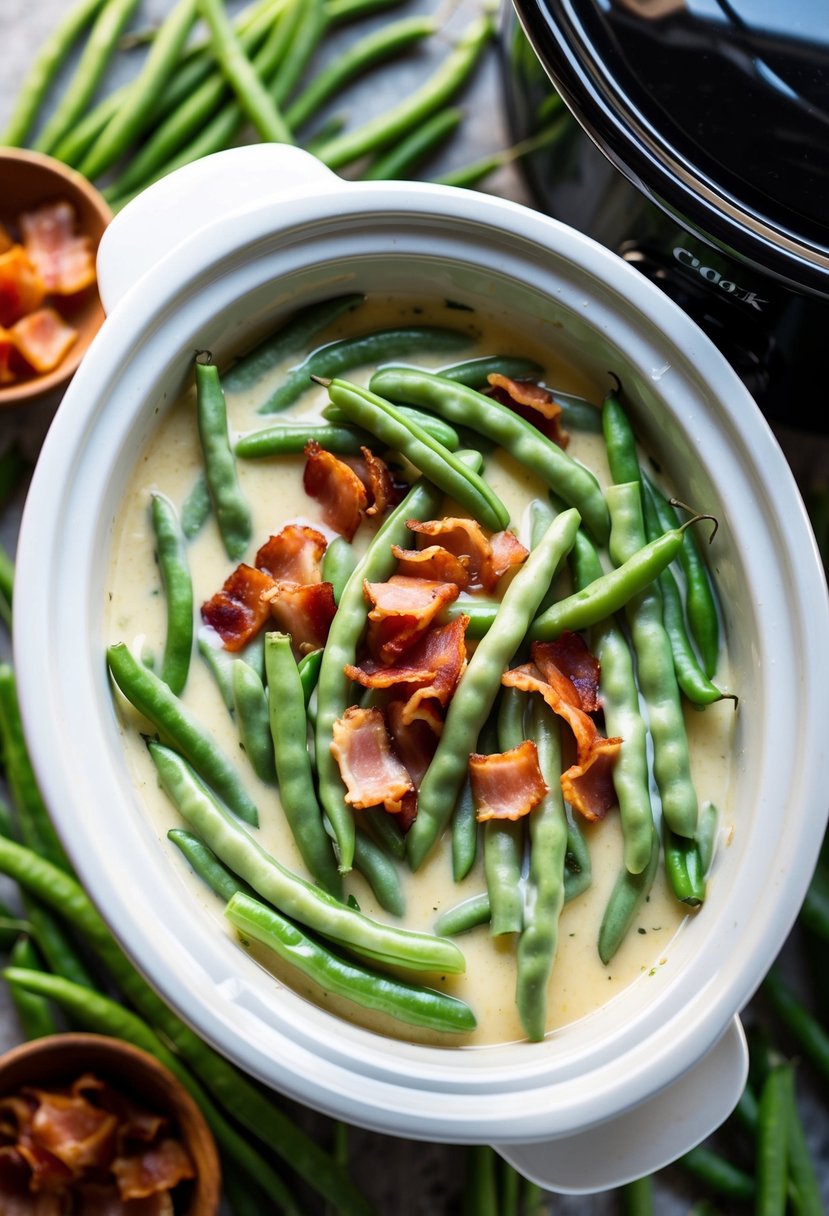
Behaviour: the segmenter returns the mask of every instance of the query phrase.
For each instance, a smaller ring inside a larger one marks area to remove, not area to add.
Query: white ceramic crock
[[[109,316],[58,411],[35,473],[23,521],[16,592],[15,648],[25,726],[39,780],[61,835],[84,883],[128,953],[174,1008],[206,1039],[252,1074],[306,1104],[380,1132],[422,1139],[493,1144],[521,1170],[552,1190],[599,1191],[660,1167],[705,1137],[731,1110],[744,1084],[747,1054],[737,1016],[783,944],[806,890],[826,821],[829,624],[825,584],[809,524],[789,469],[763,418],[727,364],[693,323],[645,278],[592,241],[529,209],[480,194],[407,183],[344,183],[306,154],[290,147],[260,146],[219,154],[179,172],[142,195],[113,221],[100,248],[100,288]],[[467,1050],[436,1049],[387,1040],[335,1018],[279,986],[199,915],[169,874],[164,847],[144,820],[121,753],[104,659],[104,582],[113,518],[132,463],[164,406],[183,388],[195,348],[211,347],[220,361],[297,305],[351,290],[398,290],[458,297],[484,308],[493,300],[548,328],[576,365],[619,374],[639,408],[636,425],[688,501],[703,503],[720,517],[715,563],[740,698],[730,847],[722,848],[706,905],[670,946],[663,963],[599,1011],[537,1043]]]

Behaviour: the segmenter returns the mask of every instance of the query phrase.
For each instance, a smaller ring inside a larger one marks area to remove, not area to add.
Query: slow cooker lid
[[[829,275],[829,30],[825,0],[598,0],[515,0],[515,7],[549,75],[587,130],[615,163],[661,205],[686,217],[726,246],[807,288],[826,292]]]

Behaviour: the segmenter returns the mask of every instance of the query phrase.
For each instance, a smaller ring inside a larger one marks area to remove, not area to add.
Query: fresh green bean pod
[[[405,898],[402,890],[398,869],[386,850],[367,834],[358,828],[355,840],[354,867],[367,881],[381,907],[398,918],[405,916]]]
[[[674,894],[679,901],[691,907],[698,907],[705,899],[705,876],[696,840],[677,836],[665,827],[663,833],[663,845],[666,874]]]
[[[26,1040],[30,1041],[59,1033],[60,1029],[53,1007],[48,999],[12,981],[8,985],[8,992],[15,1010],[20,1027]],[[43,964],[34,945],[26,935],[20,935],[12,946],[9,958],[11,968],[18,968],[30,971],[43,971]]]
[[[523,822],[491,819],[484,823],[483,838],[484,871],[491,908],[490,931],[492,936],[521,932],[523,921],[523,895],[521,880],[524,846]],[[525,739],[523,722],[524,698],[519,689],[502,689],[498,708],[496,748],[503,752],[519,746]]]
[[[312,762],[308,747],[308,733],[304,691],[288,634],[268,631],[265,641],[265,662],[267,679],[270,728],[282,809],[305,865],[322,888],[337,898],[342,898],[342,883],[330,839],[324,827],[322,812],[315,793]]]
[[[408,418],[387,401],[366,389],[343,380],[335,379],[325,383],[332,402],[347,413],[352,421],[380,438],[386,446],[402,454],[436,486],[469,511],[472,516],[494,532],[506,528],[509,522],[509,511],[482,477],[432,437],[417,423]]]
[[[478,846],[478,825],[475,806],[470,784],[467,779],[456,801],[452,816],[452,865],[454,882],[460,882],[469,874],[476,859]]]
[[[238,892],[229,902],[225,915],[244,937],[249,936],[265,945],[324,989],[364,1007],[377,1010],[407,1024],[418,1025],[445,1032],[468,1032],[476,1027],[476,1019],[468,1005],[454,997],[375,972],[336,955],[271,908]]]
[[[243,556],[251,537],[252,525],[250,509],[239,484],[235,461],[229,441],[226,404],[217,368],[211,363],[203,361],[210,355],[199,354],[195,364],[198,427],[207,480],[214,512],[226,553],[233,561]]]
[[[295,402],[311,385],[312,377],[333,378],[361,366],[371,366],[412,353],[449,351],[466,345],[469,340],[468,334],[448,328],[421,326],[408,326],[374,331],[329,343],[308,355],[304,361],[289,371],[284,381],[263,400],[257,412],[264,414],[279,412]]]
[[[241,742],[250,765],[259,780],[267,784],[273,784],[276,780],[274,749],[270,726],[268,697],[259,674],[243,659],[237,658],[232,662],[231,676],[235,716]]]
[[[599,957],[605,965],[609,963],[621,945],[632,923],[637,912],[653,885],[659,865],[660,851],[659,839],[656,829],[651,830],[651,854],[647,866],[640,873],[632,873],[623,865],[607,903],[600,927],[598,942]]]
[[[315,441],[328,451],[337,454],[359,454],[361,447],[371,445],[372,437],[368,432],[351,426],[321,423],[278,423],[265,428],[240,436],[234,446],[235,456],[247,459],[254,459],[293,454],[302,454],[308,441]]]
[[[547,990],[557,951],[559,918],[564,902],[564,872],[567,847],[567,822],[560,784],[562,767],[558,722],[541,697],[534,697],[531,710],[531,736],[537,744],[539,765],[549,792],[529,816],[530,854],[527,897],[525,901],[524,926],[517,946],[516,1003],[525,1033],[530,1041],[540,1041],[546,1032]]]
[[[153,724],[164,739],[173,744],[192,765],[198,774],[239,818],[255,826],[259,825],[257,809],[230,760],[219,750],[212,735],[207,732],[184,703],[178,699],[162,681],[134,658],[125,644],[119,643],[108,647],[107,658],[112,678],[133,707]]]
[[[342,593],[358,562],[358,556],[351,543],[341,536],[337,536],[328,543],[323,556],[321,566],[322,579],[332,584],[335,603],[339,603]]]
[[[457,431],[442,419],[434,415],[409,407],[402,406],[398,408],[401,415],[407,419],[420,425],[429,435],[451,451],[457,451],[461,445],[461,441]],[[323,414],[330,422],[343,423],[347,422],[346,412],[334,405],[329,405],[323,410]]]
[[[448,381],[441,376],[420,370],[400,371],[381,369],[368,381],[371,391],[390,401],[428,409],[449,421],[482,433],[508,451],[518,463],[533,472],[568,503],[578,509],[587,527],[600,543],[608,536],[608,513],[600,487],[591,471],[571,458],[560,448],[510,409],[462,384]]]
[[[39,899],[25,891],[22,897],[25,914],[31,928],[31,933],[40,954],[44,959],[48,970],[70,981],[92,987],[96,986],[87,958],[82,954],[74,937],[61,917]]]
[[[445,107],[428,118],[422,125],[416,127],[395,144],[379,153],[360,176],[364,180],[398,180],[410,178],[421,162],[443,144],[462,122],[465,113],[460,107]]]
[[[783,978],[775,965],[768,973],[763,981],[762,990],[773,1012],[797,1042],[802,1053],[811,1063],[824,1082],[829,1082],[829,1035],[817,1018],[808,1011],[800,998]]]
[[[610,471],[613,483],[642,482],[635,435],[627,414],[618,398],[618,391],[612,391],[605,396],[602,408],[602,426]]]
[[[506,591],[494,624],[475,650],[450,702],[444,728],[432,761],[423,779],[418,798],[418,815],[407,836],[407,852],[412,869],[418,869],[445,826],[467,772],[468,760],[497,695],[502,673],[526,635],[528,626],[549,584],[553,571],[572,546],[580,520],[579,512],[571,508],[558,517],[518,571]]]
[[[226,903],[238,889],[250,893],[250,888],[224,865],[198,836],[191,832],[181,829],[170,829],[167,834],[168,840],[173,843],[192,868],[195,874],[217,895]]]
[[[756,1160],[756,1216],[785,1216],[787,1208],[789,1118],[793,1103],[794,1074],[792,1064],[782,1064],[771,1068],[760,1092]]]
[[[206,478],[202,470],[197,477],[190,491],[182,503],[180,514],[180,524],[182,533],[187,541],[192,541],[198,534],[206,523],[212,511],[212,504]]]
[[[187,682],[193,646],[193,592],[185,541],[175,510],[170,500],[155,491],[151,497],[151,514],[157,558],[165,595],[167,618],[165,643],[160,676],[174,694],[179,695]]]
[[[795,1198],[794,1205],[799,1216],[824,1216],[825,1210],[822,1198],[820,1184],[798,1108],[794,1083],[792,1083],[789,1096],[787,1160],[790,1196],[793,1189]]]
[[[491,912],[489,893],[483,892],[466,899],[441,913],[435,923],[435,932],[440,935],[450,937],[459,935],[481,925],[489,923]]]

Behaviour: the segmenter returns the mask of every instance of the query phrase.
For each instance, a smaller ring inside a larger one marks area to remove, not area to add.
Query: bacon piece
[[[534,425],[561,448],[566,448],[569,443],[569,435],[562,427],[560,417],[563,408],[555,400],[553,394],[533,381],[515,381],[496,372],[487,377],[490,387],[485,393],[506,407],[510,408],[526,421]]]
[[[46,295],[46,286],[22,246],[16,243],[0,255],[0,326],[8,327],[20,318],[39,308]]]
[[[279,581],[263,594],[263,601],[271,616],[284,632],[290,633],[294,647],[302,653],[324,646],[336,609],[332,584],[328,581],[307,584],[285,581]]]
[[[521,562],[527,557],[527,550],[510,531],[500,532],[488,537],[477,521],[461,517],[447,517],[440,520],[425,521],[407,520],[407,526],[418,534],[437,539],[440,545],[464,563],[468,572],[468,590],[482,589],[488,592],[493,590],[501,577],[510,566]]]
[[[414,722],[422,705],[433,700],[443,709],[447,705],[466,666],[465,631],[470,618],[462,616],[444,625],[431,628],[406,652],[402,660],[390,666],[369,660],[361,666],[348,665],[343,669],[349,678],[365,687],[379,689],[395,688],[399,692],[401,720],[405,725]]]
[[[365,462],[366,476],[366,487],[370,502],[365,514],[371,516],[378,515],[382,516],[391,504],[395,502],[398,497],[391,474],[385,462],[366,447],[360,447]]]
[[[408,772],[393,750],[383,713],[379,708],[366,709],[352,706],[334,724],[331,751],[339,767],[341,776],[346,788],[345,801],[356,808],[365,809],[382,805],[390,813],[401,813],[405,796],[414,791],[414,785]]]
[[[158,1192],[145,1198],[125,1200],[121,1198],[117,1187],[113,1185],[88,1183],[78,1187],[75,1192],[78,1197],[79,1206],[77,1210],[85,1216],[174,1216],[173,1200],[169,1191]]]
[[[62,1162],[56,1156],[40,1146],[37,1141],[27,1134],[20,1139],[15,1147],[27,1164],[30,1171],[29,1189],[34,1192],[62,1190],[73,1181],[75,1176],[71,1168]]]
[[[55,309],[44,307],[31,312],[12,325],[9,332],[19,353],[36,372],[45,373],[57,367],[77,338],[77,330],[67,324]]]
[[[327,546],[326,536],[312,527],[290,523],[267,541],[258,551],[255,558],[255,566],[276,581],[288,581],[303,584],[321,583],[320,562]]]
[[[561,782],[563,797],[589,820],[601,819],[618,801],[613,782],[613,771],[623,740],[617,737],[607,739],[597,736],[591,744],[589,754],[584,762],[572,766],[562,774]]]
[[[95,1105],[115,1116],[118,1122],[117,1139],[117,1154],[123,1154],[129,1142],[150,1143],[169,1127],[168,1118],[141,1105],[129,1096],[92,1073],[85,1073],[75,1079],[71,1087],[71,1094],[87,1098]]]
[[[486,755],[474,753],[469,758],[469,774],[478,822],[496,819],[519,820],[539,804],[548,791],[539,767],[536,744],[530,740],[524,740],[520,745],[505,752]]]
[[[30,260],[37,269],[48,291],[62,295],[76,294],[95,283],[95,267],[90,238],[76,233],[76,217],[71,203],[60,201],[21,215],[19,222],[25,248]]]
[[[31,1134],[39,1146],[57,1158],[75,1174],[88,1167],[103,1168],[109,1164],[113,1154],[117,1120],[114,1115],[99,1108],[80,1095],[65,1094],[35,1090],[29,1091],[38,1103],[31,1124]]]
[[[388,705],[386,711],[388,725],[396,751],[413,781],[414,790],[404,796],[397,822],[404,833],[409,830],[417,815],[417,792],[435,752],[440,732],[434,730],[434,724],[419,716],[407,721],[403,720],[405,702],[391,700]]]
[[[0,1137],[13,1143],[22,1134],[30,1129],[35,1109],[35,1101],[19,1095],[8,1095],[0,1099]]]
[[[13,382],[17,377],[13,364],[16,348],[12,336],[8,330],[0,325],[0,385]]]
[[[373,607],[369,613],[368,652],[382,663],[390,665],[425,633],[443,607],[457,598],[459,590],[456,584],[398,575],[394,575],[384,583],[364,583],[364,594]]]
[[[306,461],[303,482],[306,493],[320,502],[324,522],[351,541],[369,504],[368,493],[360,477],[347,463],[328,452],[315,440],[307,442],[304,450]]]
[[[274,587],[274,580],[267,574],[243,562],[228,578],[220,591],[202,605],[201,614],[205,623],[213,628],[221,638],[227,650],[239,651],[262,626],[270,614],[270,604],[262,597]]]
[[[3,1216],[69,1216],[69,1196],[64,1190],[34,1192],[30,1189],[31,1171],[25,1159],[18,1150],[10,1146],[2,1146],[0,1150],[0,1211]]]
[[[567,631],[551,642],[535,642],[531,649],[532,658],[544,678],[551,683],[556,673],[563,675],[576,688],[581,708],[587,713],[594,713],[600,709],[599,690],[600,662],[590,651],[582,637],[576,633]]]
[[[168,1137],[147,1148],[139,1154],[115,1158],[111,1166],[121,1197],[126,1200],[142,1199],[159,1192],[171,1190],[181,1182],[195,1177],[195,1171],[190,1157],[179,1141]]]
[[[434,545],[418,550],[405,549],[393,544],[392,553],[398,560],[397,574],[405,576],[425,578],[437,581],[454,582],[462,591],[469,584],[468,559],[466,555],[456,556],[441,545]]]

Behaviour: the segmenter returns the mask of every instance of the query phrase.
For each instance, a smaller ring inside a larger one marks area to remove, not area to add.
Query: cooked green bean
[[[194,716],[188,707],[171,692],[167,685],[135,659],[124,642],[108,647],[107,658],[111,675],[123,694],[133,707],[153,724],[163,738],[173,744],[190,762],[200,778],[206,782],[238,817],[255,826],[259,824],[257,809],[230,760],[219,750],[213,737]]]
[[[351,543],[341,536],[332,539],[328,544],[323,555],[321,566],[322,579],[332,584],[335,603],[339,603],[346,583],[353,573],[358,561],[358,555]]]
[[[276,781],[274,750],[270,726],[268,697],[259,674],[243,659],[237,658],[232,661],[231,678],[235,716],[241,742],[250,765],[257,777],[267,785]]]
[[[336,837],[341,871],[351,869],[354,844],[354,818],[351,809],[344,801],[344,786],[335,760],[330,751],[334,722],[345,713],[349,703],[349,682],[343,667],[355,663],[357,647],[366,625],[367,607],[363,591],[364,581],[379,581],[389,577],[397,565],[391,549],[394,544],[405,545],[410,534],[406,524],[409,519],[426,519],[438,509],[441,499],[439,491],[423,479],[415,484],[403,500],[384,521],[342,591],[336,614],[330,628],[317,683],[317,717],[315,733],[319,797]]]
[[[250,893],[250,888],[227,868],[204,843],[200,838],[193,833],[182,829],[170,829],[166,837],[173,843],[190,865],[194,872],[213,892],[226,902],[240,889]]]
[[[224,390],[234,392],[249,388],[288,357],[303,350],[312,339],[346,313],[353,310],[363,303],[365,297],[361,294],[352,293],[322,300],[306,306],[295,313],[272,334],[266,337],[240,358],[221,376]]]
[[[28,1041],[59,1033],[60,1028],[51,1003],[47,998],[31,991],[27,988],[7,979],[9,994],[24,1038]],[[9,960],[11,968],[29,971],[43,971],[42,961],[28,936],[20,935],[11,949]]]
[[[82,115],[113,55],[118,38],[138,7],[138,0],[107,0],[102,6],[93,6],[92,13],[100,8],[71,78],[58,104],[32,146],[37,151],[51,154],[56,144]]]
[[[384,848],[358,827],[355,840],[354,867],[367,881],[381,907],[394,916],[401,917],[405,915],[405,900],[401,885],[397,866]]]
[[[90,180],[94,180],[107,170],[131,145],[134,140],[145,130],[157,97],[175,71],[188,36],[196,21],[198,0],[179,0],[158,31],[141,69],[131,85],[128,94],[81,162],[79,172]]]
[[[756,1216],[785,1216],[787,1205],[789,1124],[788,1116],[792,1107],[794,1078],[792,1064],[780,1064],[770,1070],[760,1091],[756,1162]]]
[[[606,394],[602,408],[602,426],[610,471],[614,483],[641,482],[641,476],[635,435],[627,414],[619,400],[617,389]]]
[[[465,961],[461,952],[445,939],[381,924],[355,911],[321,889],[290,872],[262,848],[247,830],[233,820],[180,756],[159,744],[151,743],[149,749],[165,791],[184,818],[224,864],[282,912],[320,934],[371,960],[416,970],[435,970],[456,973],[464,969]]]
[[[516,1002],[524,1032],[531,1041],[543,1040],[546,1029],[547,992],[557,950],[559,917],[564,903],[564,874],[567,845],[567,822],[560,782],[562,767],[558,724],[553,713],[539,696],[532,700],[530,734],[537,744],[539,765],[549,791],[529,816],[530,854],[527,896],[525,902],[524,925],[517,947]]]
[[[445,826],[466,775],[469,756],[498,693],[502,673],[526,635],[528,626],[549,584],[553,571],[572,546],[580,520],[579,512],[571,508],[558,517],[518,571],[506,591],[493,626],[476,648],[450,702],[444,729],[419,791],[417,817],[407,836],[407,851],[411,867],[417,871]]]
[[[241,558],[251,538],[252,526],[250,509],[239,484],[235,461],[229,441],[226,404],[217,368],[209,360],[209,353],[203,351],[196,357],[195,368],[198,428],[208,486],[217,523],[227,555],[234,560]]]
[[[475,1028],[476,1020],[469,1006],[452,996],[387,976],[340,957],[303,932],[273,909],[239,892],[233,896],[226,909],[227,917],[240,933],[264,944],[327,991],[367,1008],[377,1010],[407,1024],[419,1025],[446,1032],[466,1032]]]
[[[711,868],[714,855],[719,825],[719,813],[717,808],[711,801],[706,801],[700,809],[699,819],[696,836],[696,841],[703,878],[707,876]]]
[[[670,644],[662,620],[662,608],[658,587],[651,587],[630,598],[626,605],[626,615],[636,655],[639,686],[646,705],[653,748],[653,772],[660,795],[663,817],[668,827],[679,836],[694,837],[697,828],[698,804],[690,769],[687,737]],[[609,485],[606,495],[611,517],[610,554],[615,563],[620,564],[632,558],[645,542],[639,481]]]
[[[232,669],[235,656],[221,645],[215,645],[203,635],[198,638],[197,648],[209,670],[222,700],[230,714],[235,713],[232,683]]]
[[[198,475],[190,491],[182,503],[180,515],[181,530],[186,540],[191,541],[198,534],[209,518],[212,510],[212,504],[206,478],[202,470]]]
[[[306,708],[316,687],[323,655],[323,648],[319,647],[303,655],[298,662],[297,667],[303,691]]]
[[[491,911],[489,893],[483,892],[462,901],[440,914],[435,923],[435,932],[441,935],[450,937],[458,935],[489,922]]]
[[[567,849],[565,857],[564,888],[564,903],[568,903],[588,889],[592,882],[592,864],[587,843],[570,806],[565,806],[567,822]]]
[[[609,963],[621,945],[632,923],[636,913],[652,887],[658,869],[660,854],[659,838],[656,829],[651,830],[651,854],[647,865],[640,873],[631,873],[624,864],[609,897],[600,927],[598,942],[599,957],[605,965]]]
[[[518,356],[498,356],[479,357],[443,367],[437,372],[441,377],[477,390],[488,386],[488,375],[499,374],[511,379],[522,379],[538,377],[544,372],[542,366],[533,360]]]
[[[404,860],[406,852],[405,835],[399,826],[395,815],[387,813],[384,808],[368,810],[363,813],[363,821],[372,836],[379,846],[391,857],[399,861]]]
[[[491,909],[490,934],[494,936],[520,932],[523,924],[523,893],[521,883],[524,836],[522,821],[498,820],[494,818],[483,823],[483,851],[484,871]],[[523,726],[524,696],[518,689],[509,688],[501,691],[497,717],[496,748],[503,752],[520,746],[525,737]]]
[[[434,484],[484,525],[494,531],[506,528],[509,522],[509,511],[482,477],[427,433],[420,425],[401,414],[395,407],[367,389],[339,379],[324,382],[333,404],[347,413],[351,421],[379,437],[386,446],[402,454]]]
[[[363,180],[398,180],[408,178],[421,162],[437,149],[459,126],[464,116],[464,111],[458,107],[448,107],[437,112],[391,147],[380,152],[361,175]]]
[[[418,424],[430,435],[445,447],[452,451],[458,450],[462,444],[458,432],[442,419],[434,415],[410,407],[398,406],[398,410],[403,417]],[[333,405],[327,405],[323,411],[323,416],[330,421],[338,423],[347,422],[347,414],[340,408]]]
[[[503,447],[517,463],[533,472],[570,504],[579,510],[587,527],[600,543],[608,536],[608,515],[602,492],[592,472],[574,460],[530,423],[524,421],[513,411],[465,385],[449,381],[438,375],[420,370],[381,369],[370,378],[369,388],[380,396],[394,402],[428,409],[452,422],[482,433]]]
[[[540,541],[541,537],[555,517],[556,511],[548,500],[537,498],[532,500],[529,507],[530,547],[534,547]],[[553,603],[556,597],[555,580],[555,575],[539,606],[539,616],[543,614]]]
[[[308,747],[308,733],[304,690],[292,649],[290,635],[274,631],[265,635],[265,654],[270,728],[282,809],[301,856],[310,873],[323,889],[338,898],[342,898],[342,883],[330,839],[325,830],[322,813],[314,788],[313,767]]]
[[[673,892],[677,899],[691,907],[698,907],[705,899],[705,877],[696,840],[677,836],[665,827],[663,834],[663,846],[666,872]]]
[[[331,342],[308,355],[304,361],[289,371],[283,382],[266,397],[259,407],[259,413],[266,414],[281,411],[293,403],[312,385],[311,376],[332,378],[361,366],[371,366],[412,353],[424,351],[440,352],[455,349],[468,343],[470,337],[461,331],[442,327],[408,326],[380,330]]]
[[[454,882],[460,882],[468,875],[476,859],[478,844],[478,825],[475,806],[470,784],[467,779],[460,791],[452,815],[452,865]]]
[[[185,686],[189,672],[193,642],[193,591],[184,538],[173,506],[166,497],[154,491],[151,497],[151,514],[157,558],[166,600],[166,636],[160,676],[174,694],[179,695]]]
[[[301,454],[309,441],[315,441],[328,451],[337,454],[359,454],[362,446],[370,446],[373,437],[366,431],[347,425],[339,425],[324,423],[276,423],[266,428],[243,435],[236,441],[234,448],[236,456],[248,459],[270,457],[278,455]]]

